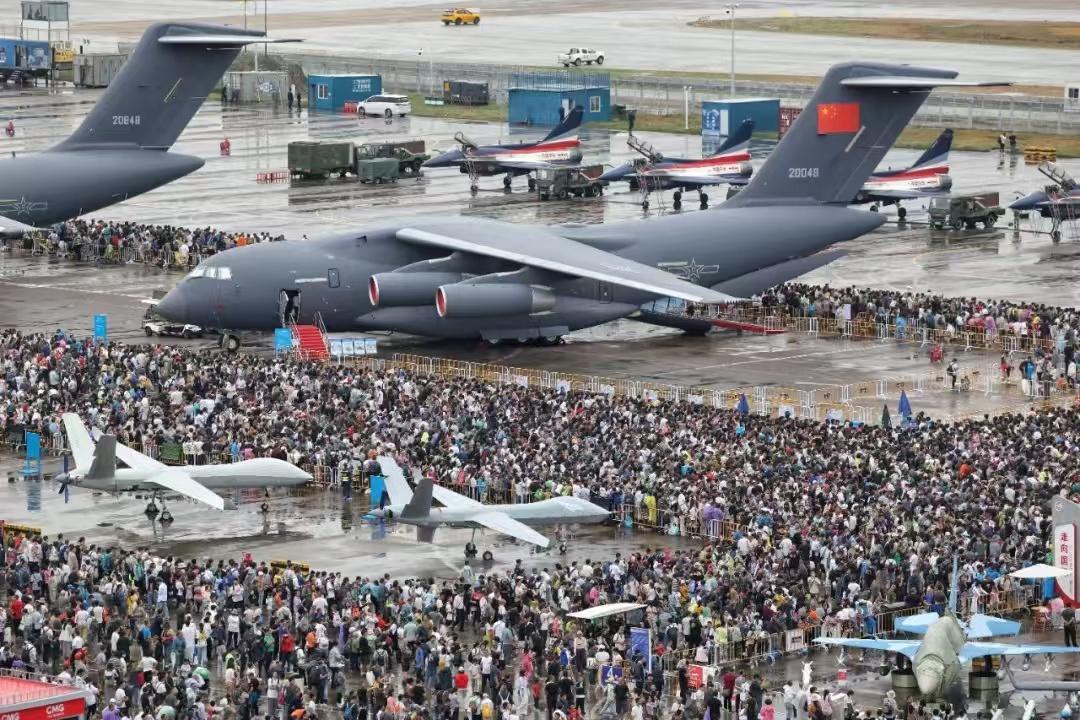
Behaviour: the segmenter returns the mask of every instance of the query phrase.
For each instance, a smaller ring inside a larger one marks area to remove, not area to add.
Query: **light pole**
[[[689,115],[690,95],[693,89],[693,86],[684,86],[684,129],[689,130]]]
[[[268,0],[264,0],[264,36],[268,38]],[[268,43],[264,43],[264,56],[268,56]]]
[[[730,71],[730,93],[733,98],[735,94],[735,35],[736,9],[740,6],[736,3],[728,3],[726,12],[730,14],[731,20],[731,37],[730,44],[731,48]]]

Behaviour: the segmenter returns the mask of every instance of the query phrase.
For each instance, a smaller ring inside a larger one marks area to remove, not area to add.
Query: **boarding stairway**
[[[330,358],[329,343],[320,313],[316,313],[316,325],[307,325],[293,324],[289,326],[294,340],[294,346],[299,352],[302,359],[307,360],[322,361]]]

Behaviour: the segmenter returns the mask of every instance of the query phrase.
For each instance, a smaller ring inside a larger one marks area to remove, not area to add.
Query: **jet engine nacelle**
[[[525,284],[458,284],[444,285],[438,288],[436,294],[436,308],[440,317],[484,317],[529,314],[551,310],[555,304],[556,298],[550,291],[540,290]]]
[[[580,163],[583,159],[583,152],[578,148],[570,148],[568,151],[568,162],[575,163]]]
[[[940,190],[950,190],[953,183],[950,175],[946,174],[943,174],[938,176]]]
[[[404,273],[379,273],[371,276],[368,283],[369,299],[372,305],[377,308],[398,306],[402,307],[427,306],[431,305],[433,295],[440,286],[460,282],[463,277],[458,273],[434,272],[406,272]]]

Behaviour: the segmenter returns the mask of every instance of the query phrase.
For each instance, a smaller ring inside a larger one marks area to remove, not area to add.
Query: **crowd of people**
[[[954,552],[960,559],[960,581],[970,610],[994,610],[1016,588],[1007,571],[1047,559],[1052,498],[1080,494],[1080,473],[1071,459],[1080,445],[1080,411],[1069,406],[943,425],[921,416],[900,428],[754,416],[705,406],[420,374],[238,355],[211,355],[159,345],[96,344],[64,333],[30,335],[0,331],[0,424],[13,439],[30,430],[59,443],[62,412],[78,412],[92,428],[130,444],[181,443],[189,459],[273,455],[296,463],[376,473],[378,453],[477,497],[496,491],[522,502],[570,492],[611,508],[638,507],[673,535],[712,520],[728,521],[738,531],[697,551],[628,553],[556,569],[476,576],[466,567],[457,582],[311,574],[241,562],[210,564],[86,546],[68,539],[28,540],[5,556],[10,597],[0,664],[68,672],[72,681],[110,672],[113,720],[143,711],[207,715],[205,688],[221,679],[224,712],[249,717],[263,704],[293,715],[315,712],[308,704],[338,698],[348,720],[420,710],[443,717],[521,718],[535,711],[575,713],[580,684],[615,715],[641,720],[659,714],[665,667],[672,673],[677,713],[707,699],[690,690],[687,662],[727,662],[772,647],[770,639],[787,631],[845,622],[861,635],[885,607],[943,607]],[[843,299],[871,311],[972,313],[979,304],[870,293],[786,289],[773,299],[819,313]],[[615,599],[645,602],[658,664],[632,654],[625,629],[575,625],[566,612]],[[749,720],[766,719],[763,683],[732,665],[719,686],[719,701],[742,702]],[[597,692],[588,679],[616,655],[625,660],[625,679]],[[1071,321],[1064,312],[1038,308],[1031,325]],[[304,687],[288,678],[299,669]]]
[[[283,236],[272,236],[268,233],[230,233],[210,228],[193,229],[163,225],[149,225],[126,222],[74,219],[53,226],[39,239],[27,238],[21,241],[9,241],[9,248],[19,248],[78,261],[139,262],[165,267],[183,268],[193,266],[206,257],[231,248],[254,243],[283,240]]]

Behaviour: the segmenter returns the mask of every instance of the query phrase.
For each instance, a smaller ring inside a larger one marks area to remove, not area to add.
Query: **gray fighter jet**
[[[75,132],[67,139],[47,151],[13,157],[0,162],[0,233],[18,234],[85,214],[139,195],[184,176],[204,166],[203,159],[167,151],[246,44],[284,41],[265,38],[262,32],[215,25],[188,23],[162,23],[149,26],[127,62]]]
[[[464,527],[473,529],[473,540],[477,528],[486,528],[544,548],[549,546],[549,539],[530,526],[601,523],[609,519],[612,513],[599,506],[575,496],[561,496],[531,503],[486,505],[441,486],[435,486],[431,477],[417,476],[415,491],[411,490],[400,467],[389,456],[378,456],[378,463],[383,474],[389,503],[371,512],[373,516],[416,526],[419,541],[432,542],[437,527]],[[477,553],[471,540],[466,547],[466,555],[470,557]],[[482,558],[492,560],[492,553],[486,550]],[[433,507],[433,499],[439,502],[442,507]]]
[[[834,260],[840,253],[820,253],[831,245],[863,236],[885,222],[881,215],[847,207],[934,87],[978,84],[955,81],[956,72],[898,65],[851,63],[833,66],[798,119],[744,190],[714,210],[606,225],[541,227],[470,217],[408,217],[337,233],[312,242],[265,243],[230,250],[204,261],[159,302],[156,311],[170,320],[225,330],[222,341],[231,349],[239,346],[239,337],[230,331],[275,329],[286,322],[323,323],[328,331],[393,331],[440,338],[472,338],[552,341],[569,332],[632,315],[644,304],[666,296],[704,303],[727,302],[803,274]]]

